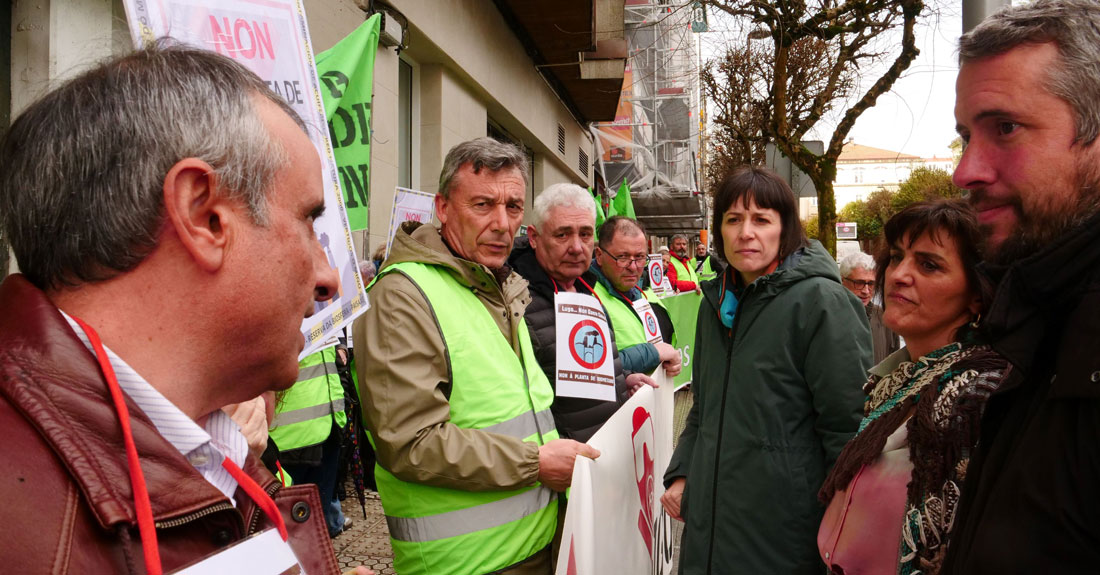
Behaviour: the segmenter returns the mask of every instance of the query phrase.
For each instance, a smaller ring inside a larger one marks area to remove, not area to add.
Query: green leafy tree
[[[894,215],[911,204],[937,198],[960,198],[965,191],[954,186],[951,179],[951,173],[942,169],[921,166],[913,169],[908,179],[900,184],[898,191],[894,192],[881,188],[871,193],[866,199],[851,202],[842,209],[839,215],[839,221],[856,222],[862,249],[870,254],[880,248],[883,226]]]
[[[816,215],[811,216],[802,222],[806,234],[809,239],[817,240],[819,239],[818,230],[818,216]]]

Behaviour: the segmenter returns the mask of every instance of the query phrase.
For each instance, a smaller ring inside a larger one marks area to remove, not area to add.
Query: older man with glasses
[[[624,372],[633,373],[651,373],[662,364],[671,378],[681,372],[681,358],[677,349],[664,342],[650,343],[634,304],[646,297],[636,285],[646,266],[648,258],[645,232],[639,223],[626,217],[614,216],[603,223],[598,231],[599,243],[596,252],[596,262],[591,269],[598,281],[594,291],[607,310],[619,349]]]
[[[876,286],[874,269],[875,265],[874,259],[868,254],[861,252],[857,252],[844,257],[839,262],[841,276],[843,285],[861,300],[864,305],[871,328],[872,333],[874,362],[876,365],[882,361],[889,355],[900,348],[900,337],[882,323],[883,308],[872,301]]]

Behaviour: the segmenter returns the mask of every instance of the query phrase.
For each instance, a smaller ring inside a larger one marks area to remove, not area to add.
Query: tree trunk
[[[818,201],[818,228],[819,240],[828,252],[836,258],[836,223],[837,217],[833,184],[833,178],[827,176],[831,170],[815,170],[815,174],[808,174],[815,185]],[[831,173],[835,175],[835,165]]]

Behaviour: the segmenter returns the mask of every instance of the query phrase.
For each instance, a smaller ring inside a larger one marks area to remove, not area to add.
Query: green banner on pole
[[[667,309],[674,327],[676,340],[674,344],[681,353],[682,357],[682,371],[673,379],[675,390],[691,382],[694,358],[694,340],[699,309],[701,302],[702,296],[692,292],[660,299],[660,303]]]
[[[351,231],[364,230],[369,226],[369,191],[371,126],[371,104],[373,89],[373,70],[379,35],[380,16],[376,14],[368,19],[354,31],[334,46],[316,56],[317,71],[322,85],[322,97],[332,145]]]

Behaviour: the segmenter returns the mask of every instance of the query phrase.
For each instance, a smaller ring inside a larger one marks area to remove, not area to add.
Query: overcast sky
[[[950,157],[949,143],[955,138],[953,109],[954,103],[954,84],[958,69],[956,54],[957,39],[961,32],[961,0],[944,0],[939,8],[939,15],[920,22],[916,30],[917,45],[920,50],[918,57],[895,84],[891,92],[880,97],[876,105],[862,114],[849,134],[849,139],[861,144],[924,157]],[[701,35],[703,58],[720,52],[722,44],[742,34],[722,28],[713,11],[710,15],[713,31]],[[813,134],[817,139],[828,140],[840,114],[834,114],[819,124],[820,128]],[[880,74],[867,74],[868,82],[873,82]]]

